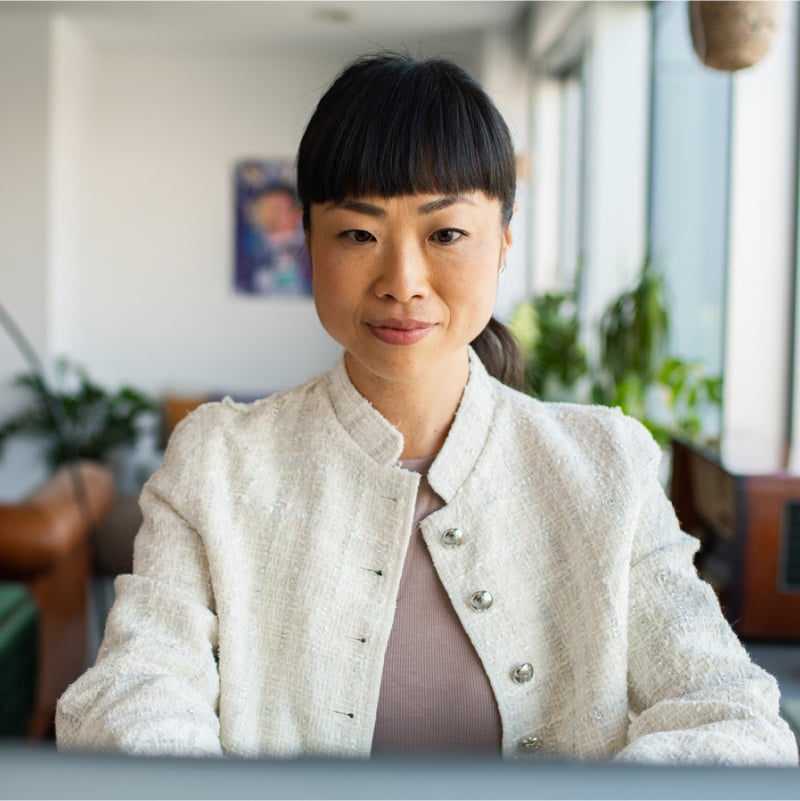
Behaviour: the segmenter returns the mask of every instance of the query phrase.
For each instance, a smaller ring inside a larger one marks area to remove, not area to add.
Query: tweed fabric
[[[398,466],[403,438],[353,387],[341,360],[332,371],[297,388],[245,406],[228,401],[203,406],[177,427],[162,464],[141,493],[144,522],[135,542],[134,574],[117,578],[116,597],[96,664],[60,699],[56,724],[60,747],[122,750],[130,753],[369,756],[383,666],[420,478]],[[797,764],[797,742],[779,715],[775,680],[753,664],[723,619],[712,589],[698,579],[691,560],[698,543],[682,532],[656,478],[659,450],[640,424],[611,409],[537,402],[497,383],[471,353],[471,374],[448,436],[427,477],[445,505],[419,525],[438,574],[490,680],[503,726],[503,755],[736,764]],[[522,661],[535,665],[534,680],[517,685],[511,675]],[[476,612],[470,598],[479,589],[493,592],[492,608]],[[457,525],[465,534],[458,549],[442,544],[441,533]]]

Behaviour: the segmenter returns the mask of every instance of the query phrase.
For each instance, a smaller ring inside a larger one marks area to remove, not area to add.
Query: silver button
[[[524,684],[528,682],[533,678],[534,672],[534,668],[532,664],[526,662],[519,665],[515,668],[512,674],[513,681],[519,684]]]
[[[518,743],[518,748],[523,751],[536,751],[541,749],[543,744],[537,736],[530,735],[522,739]]]
[[[442,535],[442,540],[445,546],[458,546],[462,544],[463,538],[463,531],[456,527],[446,530]]]
[[[473,608],[478,611],[483,611],[489,609],[493,603],[493,595],[488,591],[484,590],[482,591],[478,591],[473,594],[471,598],[471,604]]]

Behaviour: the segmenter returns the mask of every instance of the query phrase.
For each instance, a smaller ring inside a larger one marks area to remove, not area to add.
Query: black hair
[[[500,201],[503,226],[507,226],[513,213],[516,184],[516,169],[511,135],[501,115],[482,87],[458,65],[444,59],[417,60],[402,54],[384,53],[358,58],[342,71],[318,103],[302,138],[297,156],[297,183],[306,231],[310,226],[310,208],[313,203],[340,202],[348,198],[372,195],[387,197],[424,193],[456,194],[479,190]],[[471,344],[491,374],[510,386],[521,386],[523,371],[515,338],[494,318]]]

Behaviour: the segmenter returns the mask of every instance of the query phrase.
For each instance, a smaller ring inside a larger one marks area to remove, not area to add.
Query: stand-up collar
[[[428,481],[433,490],[446,502],[450,502],[473,468],[485,445],[495,415],[495,400],[493,382],[477,355],[470,347],[470,376],[446,440],[428,472]]]
[[[494,414],[494,400],[492,382],[479,358],[470,347],[470,375],[445,443],[429,469],[428,480],[434,491],[448,503],[469,474],[485,444]],[[358,391],[350,380],[342,356],[327,376],[329,394],[337,419],[359,446],[374,460],[383,465],[399,462],[403,447],[403,438],[400,432],[379,413]]]
[[[361,448],[374,460],[383,464],[388,464],[399,460],[403,447],[403,438],[400,432],[380,414],[364,396],[360,394],[350,380],[342,355],[327,376],[330,399],[339,422]]]

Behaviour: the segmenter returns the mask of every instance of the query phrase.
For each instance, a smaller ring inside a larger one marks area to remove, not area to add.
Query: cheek
[[[331,284],[329,276],[323,271],[315,271],[312,280],[312,292],[318,316],[326,329],[329,328],[329,324],[335,319],[337,306],[340,302],[339,298],[339,294]]]
[[[493,313],[497,294],[497,284],[493,281],[488,281],[480,287],[476,301],[474,313],[477,322],[479,323],[481,330],[488,322]]]
[[[312,280],[312,291],[317,314],[323,327],[342,344],[342,338],[352,327],[355,316],[362,300],[362,295],[356,283],[352,280],[353,272],[334,259],[322,257],[313,261]]]
[[[468,307],[481,308],[487,305],[493,306],[498,284],[499,268],[495,263],[495,253],[485,254],[482,258],[462,262],[453,270],[449,273],[445,289],[454,300]]]
[[[482,271],[480,275],[471,274],[467,280],[460,280],[456,283],[451,284],[449,292],[445,299],[451,315],[451,323],[471,340],[481,332],[491,317],[496,297],[496,282],[493,273],[486,273]]]
[[[346,278],[346,271],[335,269],[335,266],[322,262],[315,266],[312,273],[312,288],[317,302],[329,307],[334,307],[346,301],[352,293],[352,289]]]

